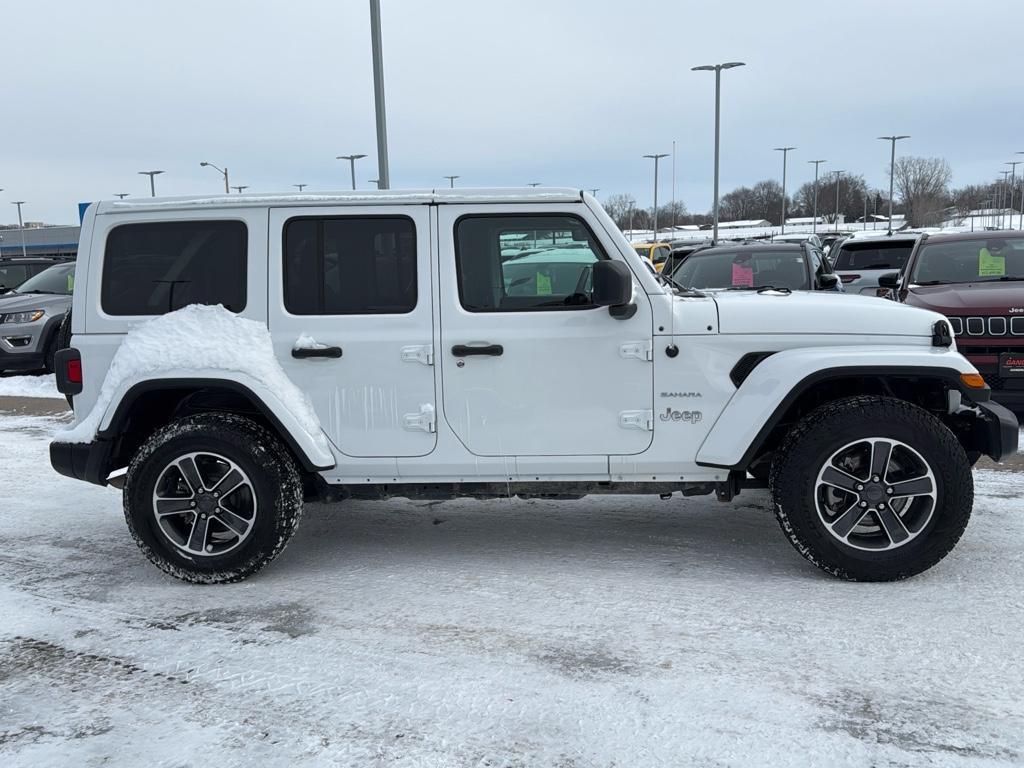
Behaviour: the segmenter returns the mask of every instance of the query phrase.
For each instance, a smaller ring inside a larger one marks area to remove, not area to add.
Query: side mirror
[[[889,272],[891,273],[886,273],[880,276],[878,281],[881,288],[886,288],[895,290],[900,287],[900,272]]]
[[[818,276],[818,282],[821,289],[826,290],[834,290],[838,284],[840,280],[838,275],[830,273],[826,273]]]
[[[593,264],[592,273],[592,301],[594,305],[613,307],[629,304],[632,298],[632,275],[628,267],[624,262],[609,260],[599,260]]]

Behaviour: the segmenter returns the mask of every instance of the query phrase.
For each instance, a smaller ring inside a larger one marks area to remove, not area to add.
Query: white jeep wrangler
[[[857,580],[895,580],[927,570],[953,548],[968,523],[973,498],[971,466],[983,453],[997,460],[1017,450],[1018,424],[1012,413],[989,401],[989,390],[972,365],[957,352],[947,320],[936,314],[873,298],[768,289],[738,263],[734,290],[699,292],[652,274],[592,196],[568,189],[459,190],[116,201],[90,205],[82,226],[69,346],[57,354],[58,386],[73,399],[76,424],[51,444],[51,463],[60,474],[122,489],[127,523],[147,558],[175,577],[202,583],[244,579],[275,558],[295,530],[304,499],[503,497],[581,498],[591,494],[715,495],[726,502],[743,488],[769,486],[782,530],[801,554],[832,575]]]

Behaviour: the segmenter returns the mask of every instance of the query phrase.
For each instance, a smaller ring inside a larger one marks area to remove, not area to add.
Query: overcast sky
[[[899,151],[949,159],[956,185],[989,179],[1024,146],[1023,0],[882,0],[580,1],[381,0],[392,187],[428,187],[446,184],[443,174],[460,174],[462,186],[510,186],[533,182],[632,193],[643,206],[651,203],[652,168],[644,153],[669,152],[676,140],[676,193],[693,212],[711,207],[714,75],[689,71],[693,65],[741,59],[748,65],[723,74],[722,190],[781,175],[781,157],[771,148],[791,144],[789,189],[814,176],[807,159],[828,159],[821,169],[860,172],[872,186],[887,185],[888,147],[874,137],[895,132],[912,134]],[[335,155],[366,152],[356,171],[360,187],[376,176],[368,0],[171,0],[138,2],[35,0],[5,3],[0,19],[0,221],[16,220],[11,200],[26,200],[25,218],[57,223],[76,222],[76,202],[106,199],[119,192],[148,196],[148,181],[136,171],[160,168],[158,195],[207,194],[223,190],[218,175],[199,161],[229,166],[232,182],[263,193],[306,182],[310,191],[345,189],[349,166]],[[671,198],[671,160],[662,164],[661,201]]]

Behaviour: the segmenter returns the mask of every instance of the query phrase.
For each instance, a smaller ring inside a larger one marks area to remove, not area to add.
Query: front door
[[[433,328],[431,294],[431,238],[428,206],[405,206],[398,208],[340,206],[336,208],[279,208],[270,210],[269,294],[268,318],[276,355],[291,379],[310,397],[323,428],[339,452],[356,457],[424,456],[434,450],[436,435]]]
[[[646,294],[637,286],[634,291],[635,313],[616,316],[590,302],[592,265],[599,259],[620,258],[610,243],[602,243],[584,205],[572,206],[572,212],[551,213],[551,206],[523,205],[514,213],[481,206],[440,206],[438,215],[441,322],[439,357],[442,367],[444,418],[468,450],[480,456],[594,456],[596,466],[608,466],[600,455],[641,453],[649,447],[652,436],[653,378],[651,357],[652,309]]]

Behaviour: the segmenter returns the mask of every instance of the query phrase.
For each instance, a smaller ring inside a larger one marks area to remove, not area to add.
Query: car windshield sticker
[[[552,295],[551,277],[539,272],[536,275],[536,293],[538,296],[543,295]]]
[[[752,266],[748,264],[733,263],[732,268],[732,275],[731,282],[734,287],[742,286],[753,287],[754,283],[754,276]]]
[[[74,273],[72,272],[67,275],[67,290],[68,294],[72,294],[74,287]]]
[[[1005,257],[1002,255],[992,255],[987,248],[982,247],[979,252],[979,256],[978,273],[979,277],[994,276],[1005,276]]]

